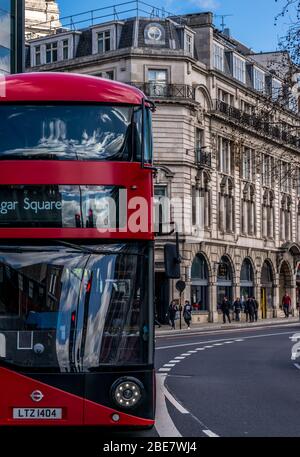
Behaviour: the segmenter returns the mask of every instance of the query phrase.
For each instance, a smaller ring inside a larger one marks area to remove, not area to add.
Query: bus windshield
[[[30,159],[61,160],[93,160],[140,161],[141,157],[142,133],[142,107],[132,106],[84,105],[60,105],[22,105],[0,104],[0,160]]]
[[[112,365],[116,366],[149,364],[152,358],[150,351],[151,330],[149,326],[149,262],[148,258],[149,252],[146,243],[89,245],[87,251],[81,248],[56,244],[52,246],[0,246],[0,364],[17,366],[21,369],[49,369],[61,372],[84,372],[100,370],[102,366]]]

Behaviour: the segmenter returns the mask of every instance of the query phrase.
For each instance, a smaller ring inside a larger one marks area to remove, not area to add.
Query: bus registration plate
[[[49,420],[62,419],[62,409],[60,408],[13,408],[13,419],[47,419]]]

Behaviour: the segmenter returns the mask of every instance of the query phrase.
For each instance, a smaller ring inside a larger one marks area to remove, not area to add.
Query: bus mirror
[[[178,248],[176,244],[165,244],[164,249],[164,256],[165,274],[167,278],[172,279],[176,279],[180,278],[181,274],[180,273],[180,266],[181,260],[178,252]]]

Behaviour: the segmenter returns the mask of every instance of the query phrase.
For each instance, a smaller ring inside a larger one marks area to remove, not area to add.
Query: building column
[[[214,278],[209,284],[209,304],[210,302],[209,311],[209,322],[218,322],[219,316],[218,318],[217,303],[217,289],[216,278]]]
[[[258,304],[258,309],[260,313],[259,318],[262,318],[261,307],[261,284],[259,280],[254,283],[254,295],[256,300]]]
[[[297,302],[296,293],[296,289],[297,291],[296,284],[296,280],[294,274],[292,280],[293,280],[293,284],[291,286],[291,306],[292,316],[296,316],[296,300]]]
[[[279,275],[276,275],[276,280],[277,280],[276,284],[273,285],[273,304],[274,308],[273,309],[273,313],[274,317],[277,317],[280,304],[281,303],[279,295],[280,288],[279,287]]]

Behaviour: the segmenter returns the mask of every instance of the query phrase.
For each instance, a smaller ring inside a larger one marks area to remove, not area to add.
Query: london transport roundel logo
[[[38,402],[42,400],[44,396],[42,392],[38,390],[36,390],[32,392],[30,396],[33,401]]]
[[[150,26],[147,32],[148,36],[148,38],[152,40],[158,41],[160,40],[162,36],[162,32],[159,27],[155,26]]]

